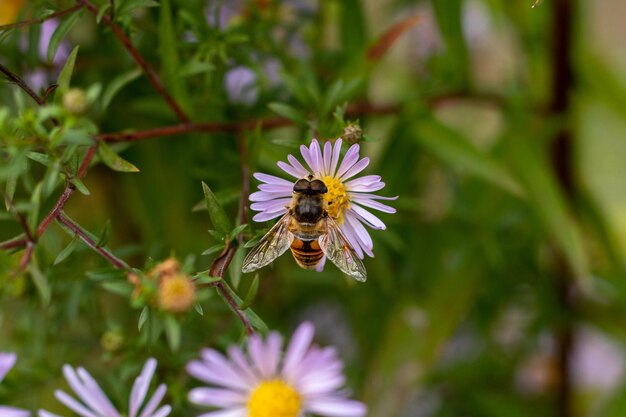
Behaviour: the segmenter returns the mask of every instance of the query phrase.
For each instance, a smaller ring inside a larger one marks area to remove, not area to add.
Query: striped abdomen
[[[324,255],[324,254],[319,245],[317,240],[309,240],[305,241],[301,240],[296,237],[293,241],[290,248],[295,260],[302,268],[309,269],[314,269]]]

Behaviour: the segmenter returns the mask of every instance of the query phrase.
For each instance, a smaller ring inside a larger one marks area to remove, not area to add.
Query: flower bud
[[[182,313],[188,311],[194,303],[196,298],[196,293],[195,286],[189,276],[182,274],[171,275],[163,276],[159,285],[159,297],[158,302],[159,306],[162,310],[177,313]]]
[[[69,112],[73,114],[79,114],[84,113],[88,106],[87,98],[85,93],[82,89],[76,88],[72,88],[65,93],[63,97],[63,107]]]
[[[358,143],[362,137],[362,129],[358,123],[348,122],[344,129],[342,137],[347,143],[352,144]]]

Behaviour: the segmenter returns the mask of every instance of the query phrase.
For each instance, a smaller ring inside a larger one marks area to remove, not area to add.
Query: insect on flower
[[[363,223],[375,229],[385,229],[384,223],[362,206],[389,213],[395,213],[395,209],[376,200],[395,200],[370,193],[385,187],[380,176],[371,175],[349,180],[369,165],[369,158],[359,159],[359,144],[352,145],[345,154],[343,161],[339,164],[342,140],[338,138],[333,146],[327,141],[322,151],[315,138],[310,147],[300,146],[301,153],[309,168],[305,168],[294,156],[288,155],[288,163],[278,162],[279,167],[298,180],[294,183],[266,174],[256,173],[254,177],[264,183],[259,186],[259,191],[250,196],[252,210],[261,211],[252,219],[261,222],[283,215],[278,221],[250,252],[243,262],[243,272],[250,272],[267,265],[290,248],[296,261],[302,268],[322,270],[326,258],[330,259],[341,271],[360,281],[365,281],[367,274],[362,261],[364,254],[372,256],[373,243]]]

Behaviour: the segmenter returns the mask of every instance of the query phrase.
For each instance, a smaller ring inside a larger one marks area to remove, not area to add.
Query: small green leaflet
[[[99,141],[98,151],[99,155],[104,163],[110,168],[116,171],[123,172],[137,172],[140,170],[131,163],[127,161],[122,158],[111,149],[104,141]]]

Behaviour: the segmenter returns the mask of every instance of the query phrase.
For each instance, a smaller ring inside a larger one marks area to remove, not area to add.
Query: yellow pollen
[[[327,213],[341,225],[343,222],[343,214],[350,206],[350,200],[348,196],[344,185],[337,177],[325,176],[321,178],[329,191],[325,194],[325,199],[328,205]]]
[[[276,379],[261,382],[252,392],[247,405],[249,413],[247,417],[296,417],[300,414],[301,404],[301,399],[298,393],[291,387],[281,380]]]
[[[179,313],[189,310],[195,301],[196,296],[194,284],[188,276],[181,274],[177,274],[169,276],[163,277],[159,285],[159,306],[164,310]]]

